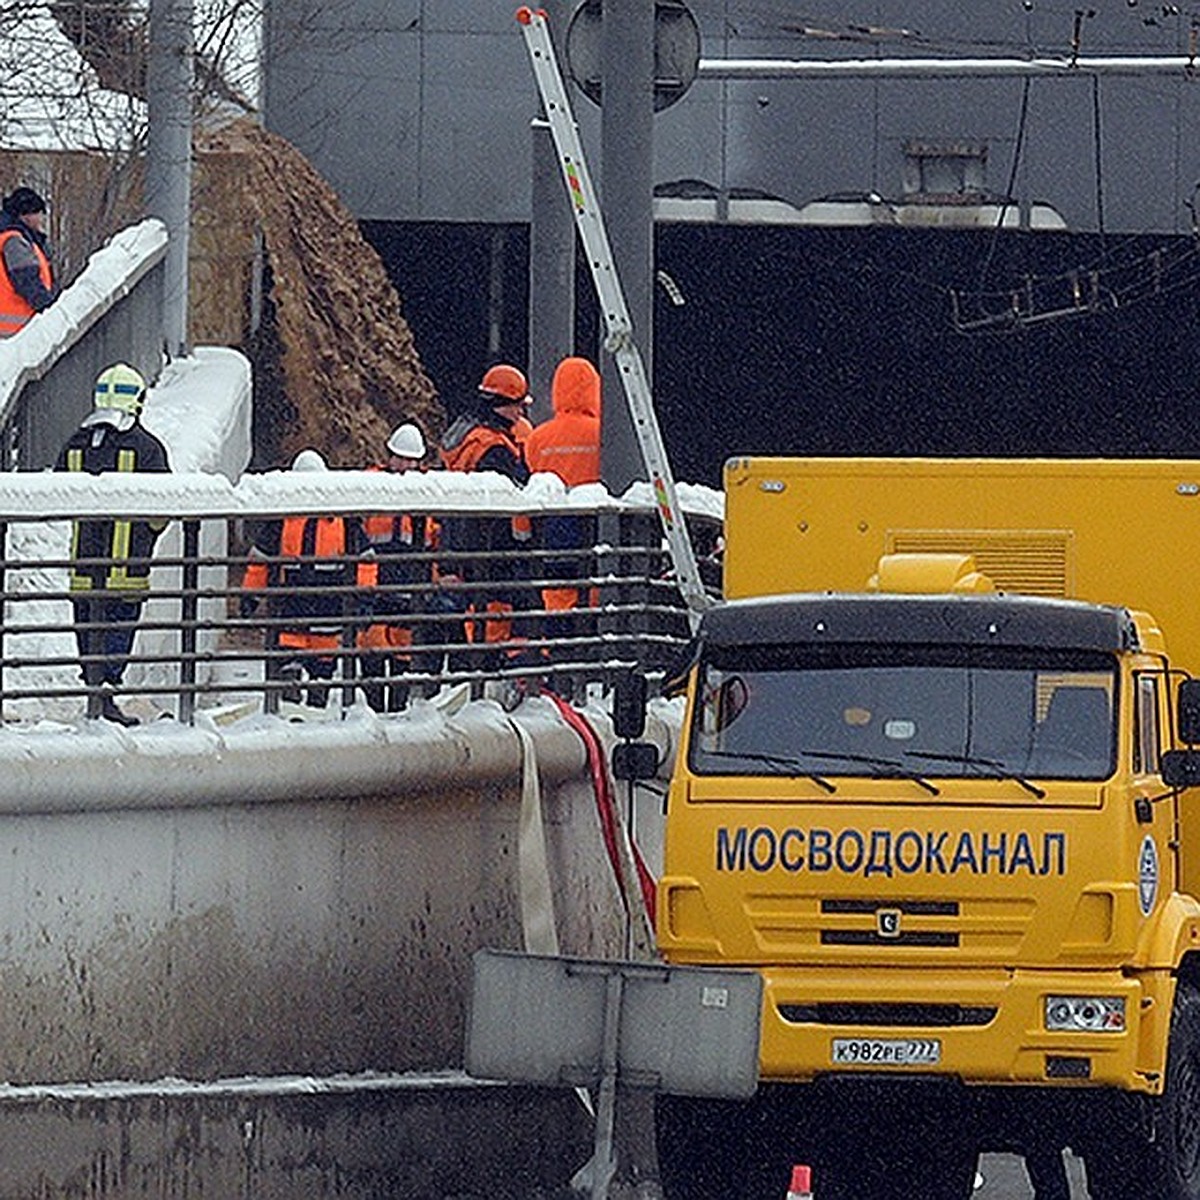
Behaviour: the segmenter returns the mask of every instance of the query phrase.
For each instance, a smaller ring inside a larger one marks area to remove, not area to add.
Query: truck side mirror
[[[652,742],[628,741],[612,747],[612,766],[614,779],[634,782],[655,778],[659,765],[658,748]]]
[[[1190,746],[1200,743],[1200,679],[1185,679],[1180,682],[1178,690],[1178,703],[1177,722],[1179,739]]]
[[[1200,750],[1167,750],[1161,755],[1160,772],[1165,784],[1172,788],[1186,788],[1200,786]]]
[[[614,686],[612,706],[612,716],[614,731],[617,736],[628,741],[638,740],[644,734],[646,719],[646,681],[643,675],[631,671],[618,677]]]

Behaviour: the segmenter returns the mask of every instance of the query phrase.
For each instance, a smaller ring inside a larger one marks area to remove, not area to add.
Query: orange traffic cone
[[[807,1165],[797,1164],[792,1167],[792,1173],[786,1200],[813,1200],[813,1196],[811,1184],[811,1168]]]

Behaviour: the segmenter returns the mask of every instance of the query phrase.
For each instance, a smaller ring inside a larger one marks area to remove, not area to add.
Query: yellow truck
[[[687,712],[669,794],[657,920],[659,948],[669,962],[756,968],[764,980],[759,1091],[750,1103],[662,1095],[656,1104],[660,1160],[668,1200],[774,1200],[786,1192],[790,1164],[809,1163],[819,1200],[947,1200],[970,1197],[980,1149],[1019,1150],[1034,1164],[1069,1147],[1084,1159],[1093,1200],[1197,1200],[1200,1189],[1200,799],[1187,786],[1200,780],[1200,706],[1200,602],[1193,560],[1200,550],[1200,461],[732,459],[726,466],[725,601],[702,616],[687,677]]]

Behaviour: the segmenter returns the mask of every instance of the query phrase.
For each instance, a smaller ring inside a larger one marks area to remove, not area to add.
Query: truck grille
[[[961,943],[958,934],[938,931],[916,931],[895,936],[886,936],[869,930],[821,930],[820,942],[824,946],[876,946],[956,947]]]
[[[978,959],[1003,962],[1019,952],[1038,910],[1034,898],[1026,896],[964,898],[960,900],[938,899],[849,898],[757,893],[746,897],[744,911],[760,952],[773,959],[816,952],[823,948],[832,954],[868,947],[873,955],[885,956],[888,951],[913,953],[959,951]]]
[[[831,929],[820,930],[820,944],[830,946],[862,946],[871,945],[937,947],[957,947],[960,943],[959,934],[953,931],[924,929],[902,930],[898,935],[886,936],[875,928]],[[872,916],[881,909],[898,910],[902,917],[910,915],[917,916],[953,917],[959,916],[959,903],[954,901],[904,900],[892,903],[867,899],[826,899],[821,902],[821,914],[867,914]]]
[[[990,577],[999,590],[1028,594],[1061,597],[1073,594],[1072,534],[1068,531],[1052,530],[890,530],[886,539],[888,553],[968,553],[974,556],[978,570]]]
[[[923,1027],[929,1028],[985,1026],[993,1020],[997,1011],[996,1006],[977,1006],[937,1003],[839,1003],[779,1004],[778,1011],[784,1020],[793,1024],[816,1024],[836,1026]]]
[[[865,913],[873,913],[882,908],[895,908],[906,914],[944,916],[959,916],[960,906],[957,901],[939,900],[910,900],[888,901],[873,899],[845,898],[822,899],[820,907],[824,914]]]

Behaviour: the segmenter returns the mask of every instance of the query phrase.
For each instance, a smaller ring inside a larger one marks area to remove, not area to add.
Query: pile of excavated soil
[[[417,422],[432,444],[444,426],[444,412],[421,363],[398,296],[376,251],[364,240],[351,213],[303,155],[288,142],[248,120],[239,120],[215,132],[197,135],[197,150],[232,153],[245,165],[239,199],[243,211],[227,215],[241,229],[255,220],[261,229],[269,283],[262,325],[251,351],[256,371],[256,466],[284,465],[305,446],[320,450],[332,466],[359,467],[383,460],[388,432],[404,419]]]

